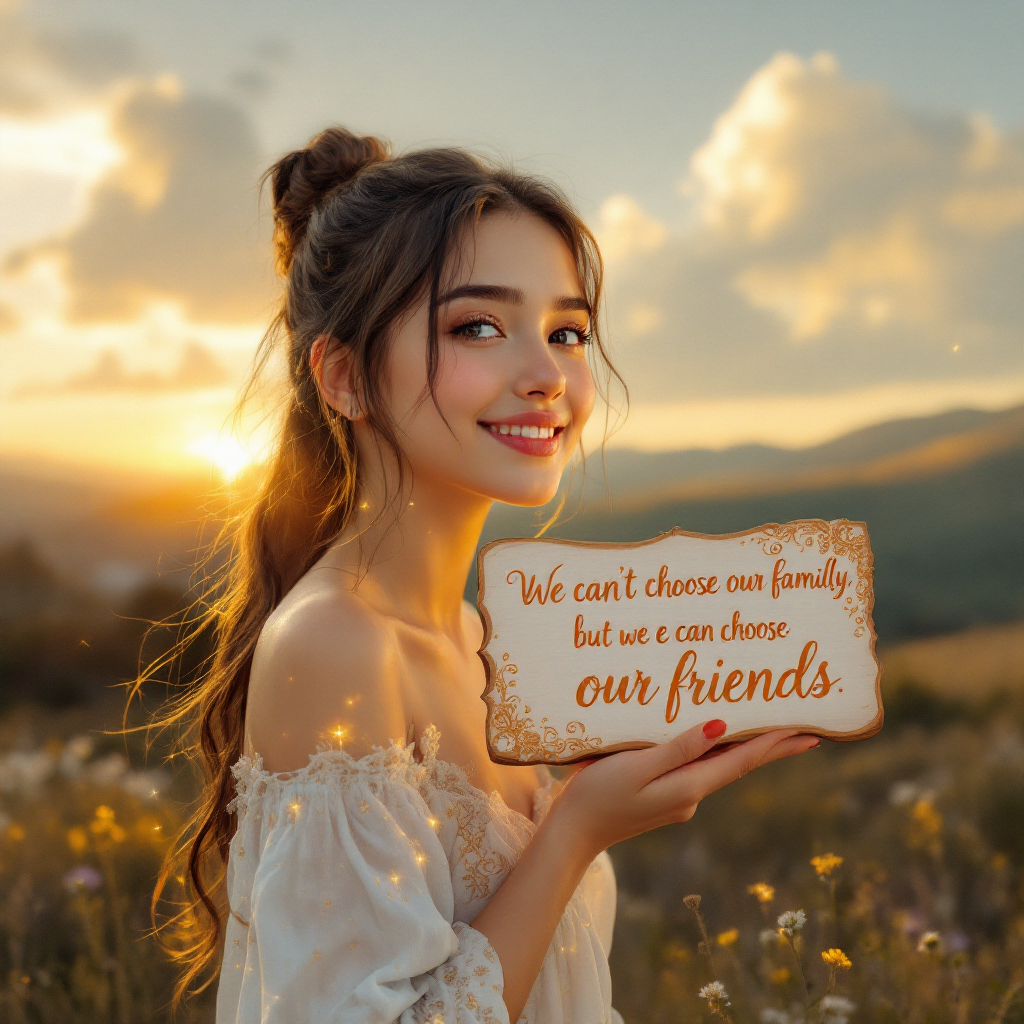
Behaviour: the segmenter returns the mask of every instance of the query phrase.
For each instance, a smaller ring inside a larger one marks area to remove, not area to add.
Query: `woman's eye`
[[[451,332],[457,336],[473,340],[483,340],[500,336],[500,330],[494,325],[485,321],[478,321],[460,325]]]
[[[549,338],[550,342],[568,347],[573,347],[587,344],[590,340],[589,334],[578,328],[567,327],[556,330]]]

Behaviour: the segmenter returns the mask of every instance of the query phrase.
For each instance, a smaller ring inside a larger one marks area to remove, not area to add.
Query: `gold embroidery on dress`
[[[478,814],[478,809],[460,801],[454,803],[449,812],[456,822],[456,832],[459,843],[458,858],[465,868],[462,879],[466,884],[470,900],[485,899],[491,894],[491,880],[497,877],[501,880],[512,870],[513,863],[510,859],[492,850],[486,850],[487,817]]]
[[[521,829],[514,827],[515,813],[504,807],[498,796],[490,800],[478,789],[469,783],[466,773],[456,765],[437,759],[436,754],[439,747],[439,731],[432,725],[426,728],[419,744],[424,758],[421,767],[426,788],[445,793],[453,799],[445,815],[455,821],[456,839],[453,861],[462,864],[464,871],[461,877],[467,888],[467,901],[486,899],[491,893],[509,873],[529,836],[520,834]],[[508,839],[516,847],[511,856],[501,852],[488,842],[488,825],[499,816],[510,825]]]

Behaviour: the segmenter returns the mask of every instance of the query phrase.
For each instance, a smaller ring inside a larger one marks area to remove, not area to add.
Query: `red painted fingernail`
[[[726,722],[722,720],[712,720],[704,724],[702,731],[706,738],[713,739],[722,736],[725,732],[727,728]]]

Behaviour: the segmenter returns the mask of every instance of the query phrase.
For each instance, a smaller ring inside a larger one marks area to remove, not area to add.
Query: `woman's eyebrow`
[[[439,297],[438,306],[462,298],[479,298],[488,299],[512,305],[523,305],[525,301],[525,295],[520,289],[512,287],[499,285],[465,285],[456,288]]]
[[[584,311],[591,314],[591,307],[589,301],[585,298],[581,296],[574,296],[572,297],[561,297],[554,302],[553,308],[558,311]]]
[[[438,298],[438,306],[463,298],[481,298],[513,305],[524,305],[525,296],[522,290],[514,287],[498,285],[481,285],[461,285]],[[583,296],[559,297],[552,303],[552,308],[558,311],[591,311],[590,303]]]

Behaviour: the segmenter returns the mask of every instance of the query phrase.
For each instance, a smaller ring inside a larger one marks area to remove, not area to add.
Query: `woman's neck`
[[[375,474],[361,489],[355,516],[321,563],[352,572],[358,578],[357,592],[384,612],[424,628],[438,629],[454,637],[461,636],[463,617],[463,593],[479,539],[493,500],[444,483],[420,479],[405,483],[405,493],[391,500],[386,496],[381,478]],[[393,485],[388,494],[396,494]]]

